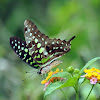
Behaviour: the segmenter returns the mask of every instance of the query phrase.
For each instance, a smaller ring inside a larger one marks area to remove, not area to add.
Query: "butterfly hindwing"
[[[40,66],[38,66],[36,62],[35,64],[35,62],[30,54],[27,46],[25,41],[24,41],[17,37],[11,37],[10,40],[10,44],[12,48],[19,57],[20,58],[26,63],[29,65],[34,68],[38,68]]]
[[[75,36],[70,39],[69,41],[57,39],[49,39],[49,37],[39,31],[37,27],[34,23],[29,20],[25,20],[24,25],[24,34],[26,42],[29,48],[29,51],[33,58],[37,63],[41,65],[42,64],[42,65],[52,60],[62,56],[63,55],[68,52],[71,48],[71,40],[75,38]],[[43,62],[42,61],[42,59],[48,59]]]

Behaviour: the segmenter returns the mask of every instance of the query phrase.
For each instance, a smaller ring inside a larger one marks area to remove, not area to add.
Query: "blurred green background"
[[[100,56],[100,0],[0,0],[0,100],[65,100],[64,96],[63,95],[60,90],[57,90],[52,93],[45,98],[44,97],[44,93],[43,88],[45,87],[41,83],[42,78],[35,72],[31,77],[30,75],[33,73],[24,73],[27,71],[36,71],[38,70],[32,68],[26,64],[19,58],[16,55],[10,46],[9,39],[12,36],[17,36],[23,39],[24,39],[24,26],[23,24],[25,19],[29,19],[33,21],[38,27],[41,32],[46,34],[47,35],[51,38],[57,38],[69,40],[71,37],[75,35],[76,37],[72,42],[72,50],[60,59],[63,60],[63,64],[62,64],[58,66],[61,70],[61,68],[65,68],[69,66],[73,66],[80,69],[91,59],[95,57]],[[86,97],[91,88],[89,81],[87,81],[81,86],[80,91],[80,100],[85,100]],[[96,85],[90,96],[89,100],[100,100],[100,84]],[[75,92],[73,88],[69,87],[70,88],[65,88],[63,89],[66,94],[70,99],[71,100],[75,100]],[[100,61],[96,61],[95,63],[90,66],[90,68],[92,67],[99,68],[100,70]],[[23,81],[22,82],[23,79],[27,79]],[[30,76],[29,78],[26,77]]]

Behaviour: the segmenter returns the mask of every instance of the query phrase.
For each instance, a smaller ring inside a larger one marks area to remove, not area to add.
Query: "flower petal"
[[[92,84],[96,84],[97,82],[97,78],[94,77],[93,76],[91,80],[90,78],[90,83]]]

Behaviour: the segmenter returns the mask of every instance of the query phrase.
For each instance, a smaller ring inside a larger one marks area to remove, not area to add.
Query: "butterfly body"
[[[61,61],[55,59],[61,58],[60,57],[62,56],[69,51],[70,51],[71,47],[71,39],[72,41],[75,37],[75,36],[70,39],[69,41],[57,39],[49,39],[49,37],[39,31],[37,27],[34,23],[29,20],[25,20],[24,25],[24,31],[25,41],[24,41],[17,37],[11,37],[10,40],[10,44],[12,48],[15,52],[23,61],[29,65],[34,68],[39,69],[39,72],[38,73],[42,74],[41,75],[46,73],[50,71],[53,67],[55,67],[61,63]]]
[[[40,68],[40,69],[37,73],[41,75],[42,75],[48,72],[53,68],[57,66],[63,62],[60,60],[56,60],[52,61],[49,65],[48,63],[46,66]]]

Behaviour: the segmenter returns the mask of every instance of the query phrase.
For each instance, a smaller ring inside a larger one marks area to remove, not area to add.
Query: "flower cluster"
[[[57,71],[52,72],[54,71],[51,71],[49,72],[47,77],[46,78],[46,79],[41,81],[41,84],[45,84],[45,86],[44,91],[45,91],[47,86],[51,83],[53,83],[57,81],[62,81],[64,79],[60,77],[52,77],[52,78],[50,77],[54,74],[58,74],[56,73],[61,72],[63,72],[63,69],[60,70],[62,71],[60,71],[58,67],[56,70]],[[50,80],[50,78],[51,78],[51,79]]]
[[[100,70],[98,69],[93,68],[89,69],[84,69],[84,71],[86,74],[82,76],[85,77],[89,80],[90,80],[90,83],[93,84],[100,83]]]

